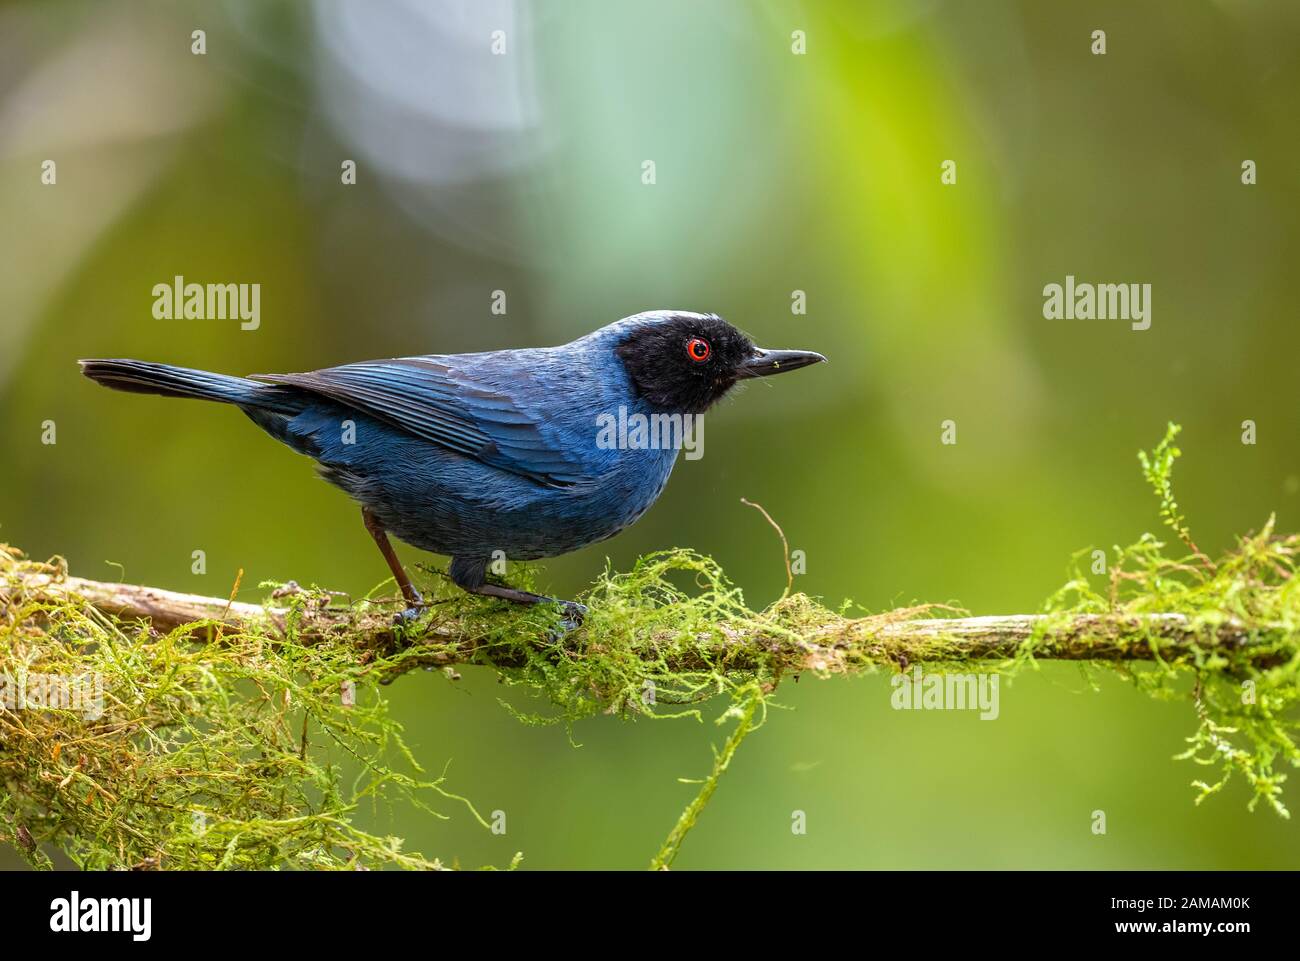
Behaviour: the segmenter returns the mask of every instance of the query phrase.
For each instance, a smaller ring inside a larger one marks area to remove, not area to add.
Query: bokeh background
[[[763,503],[809,561],[799,589],[874,610],[917,600],[958,602],[976,613],[1033,612],[1062,581],[1074,550],[1130,542],[1159,523],[1134,459],[1173,419],[1186,426],[1175,484],[1200,545],[1213,553],[1276,512],[1282,529],[1300,527],[1300,411],[1296,402],[1300,7],[1288,0],[1153,2],[541,2],[40,2],[0,6],[0,535],[34,556],[66,555],[74,573],[224,596],[242,567],[245,600],[268,578],[364,593],[387,575],[350,502],[229,408],[109,393],[78,376],[76,357],[131,356],[241,373],[307,369],[373,357],[559,343],[642,308],[716,310],[769,346],[818,349],[831,365],[753,386],[709,416],[705,458],[682,463],[657,508],[616,540],[545,564],[543,587],[573,597],[604,567],[674,544],[711,553],[759,606],[785,584],[778,541],[741,496]],[[746,743],[677,863],[682,868],[1284,868],[1298,863],[1297,828],[1265,811],[1248,814],[1241,785],[1194,808],[1191,765],[1171,760],[1195,725],[1190,703],[1154,701],[1121,681],[1050,664],[1003,687],[1000,718],[890,710],[887,676],[785,684],[772,721]],[[675,819],[723,732],[710,723],[589,720],[574,728],[522,726],[498,702],[544,711],[479,668],[456,683],[422,672],[385,689],[421,763],[486,811],[507,811],[508,834],[494,837],[446,802],[447,822],[398,806],[362,814],[419,850],[467,865],[502,864],[523,850],[526,868],[643,867]],[[1153,325],[1042,319],[1042,287],[1070,273],[1083,281],[1152,283]],[[153,319],[151,287],[179,273],[191,281],[261,283],[262,325]],[[958,422],[958,444],[939,444],[942,420]],[[1092,30],[1107,31],[1107,55],[1090,54]],[[792,810],[807,812],[808,835],[791,835]],[[939,183],[943,160],[957,161],[957,185]],[[1244,159],[1258,163],[1258,185],[1240,183]],[[207,575],[191,574],[192,550],[207,551]],[[1258,444],[1240,443],[1244,419],[1258,422]],[[57,185],[40,184],[44,159],[57,161]],[[1107,835],[1090,833],[1093,810],[1107,811]],[[357,161],[357,184],[340,183],[343,160]],[[56,421],[57,445],[40,444],[43,421]],[[194,29],[206,31],[206,55],[190,53]],[[807,314],[791,313],[793,290],[807,292]],[[791,53],[792,31],[806,31],[807,54]],[[491,313],[492,291],[506,291],[507,314]],[[492,31],[505,31],[506,55],[491,54]],[[657,184],[640,181],[645,159],[656,161]]]

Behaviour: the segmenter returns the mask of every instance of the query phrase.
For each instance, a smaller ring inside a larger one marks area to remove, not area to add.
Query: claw
[[[424,604],[419,604],[409,607],[396,615],[394,616],[394,626],[400,628],[405,628],[416,622],[424,612],[425,608]]]
[[[561,608],[565,615],[560,623],[568,630],[572,630],[582,626],[589,609],[583,604],[573,601],[561,601]]]
[[[548,633],[548,639],[553,642],[558,642],[571,632],[580,627],[583,623],[588,610],[586,606],[574,601],[558,601],[559,605],[564,615],[561,619],[557,627]]]

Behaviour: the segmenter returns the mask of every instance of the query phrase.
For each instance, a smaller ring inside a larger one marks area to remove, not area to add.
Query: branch
[[[1152,534],[1112,553],[1102,582],[1078,570],[1044,605],[1045,614],[968,617],[941,605],[922,605],[852,619],[793,589],[787,549],[787,590],[764,610],[754,611],[713,559],[682,547],[645,555],[625,572],[605,571],[583,598],[589,609],[582,627],[566,630],[553,606],[522,608],[447,590],[414,625],[394,629],[398,599],[338,603],[338,595],[288,585],[264,605],[70,577],[62,563],[41,564],[0,543],[0,835],[34,863],[46,864],[38,845],[52,842],[86,867],[162,866],[184,868],[440,867],[441,863],[402,851],[400,839],[369,834],[351,820],[356,805],[396,794],[436,816],[430,799],[473,806],[424,777],[382,695],[372,688],[358,701],[357,689],[421,668],[483,663],[550,706],[550,713],[517,715],[529,722],[574,721],[599,713],[702,718],[696,704],[721,695],[732,702],[717,721],[735,723],[694,800],[686,806],[652,865],[670,867],[744,738],[764,723],[769,696],[784,678],[927,666],[940,669],[985,663],[987,672],[1012,673],[1033,657],[1117,666],[1151,661],[1153,668],[1121,671],[1149,694],[1190,699],[1198,723],[1181,755],[1213,775],[1194,782],[1199,802],[1237,777],[1282,817],[1285,768],[1300,765],[1300,584],[1296,576],[1300,534],[1276,534],[1273,519],[1212,561],[1196,551],[1169,484],[1175,426],[1145,465],[1167,522],[1195,555],[1171,558]],[[336,747],[360,765],[366,777],[345,785]]]
[[[1300,702],[1300,598],[1293,578],[1300,537],[1274,535],[1271,524],[1238,544],[1211,572],[1165,556],[1150,536],[1116,555],[1107,597],[1076,576],[1049,601],[1044,615],[934,617],[952,609],[929,604],[853,619],[789,590],[766,609],[755,612],[711,558],[683,549],[647,554],[625,573],[606,571],[584,597],[590,611],[580,629],[564,631],[558,610],[501,604],[451,591],[412,626],[394,630],[398,599],[337,603],[338,595],[288,586],[262,605],[68,576],[63,565],[34,562],[0,544],[0,691],[26,683],[18,711],[0,709],[0,837],[40,864],[40,843],[55,843],[83,866],[262,867],[440,866],[352,823],[351,811],[365,797],[396,792],[430,813],[427,798],[469,804],[423,776],[377,690],[357,701],[356,689],[419,668],[475,663],[499,669],[503,680],[541,696],[558,714],[518,715],[525,720],[577,720],[598,713],[700,718],[693,705],[722,694],[732,702],[718,723],[735,722],[711,770],[654,859],[654,867],[670,867],[743,738],[763,724],[769,694],[787,677],[986,663],[989,671],[1010,672],[1031,657],[1107,664],[1159,661],[1158,670],[1128,672],[1150,692],[1167,691],[1176,666],[1196,672],[1189,695],[1200,721],[1183,756],[1219,770],[1218,779],[1194,783],[1203,799],[1237,776],[1283,817],[1281,762],[1300,763],[1295,708]],[[92,678],[96,699],[50,705],[50,679]],[[361,763],[368,777],[347,788],[331,744]]]
[[[916,607],[871,617],[831,620],[795,637],[787,631],[770,633],[757,623],[750,628],[722,625],[723,649],[675,649],[667,663],[669,671],[702,670],[706,659],[721,652],[730,671],[746,671],[775,660],[789,669],[840,672],[873,663],[903,666],[916,662],[1002,660],[1015,656],[1038,633],[1032,652],[1036,658],[1081,661],[1177,660],[1198,650],[1240,655],[1259,668],[1277,664],[1277,648],[1262,644],[1252,653],[1252,638],[1260,636],[1228,617],[1208,631],[1183,613],[1036,615],[1023,614],[941,618],[915,618]],[[260,628],[283,634],[291,616],[300,640],[346,639],[359,649],[388,653],[404,644],[418,647],[418,655],[403,661],[404,668],[489,662],[500,667],[520,666],[518,653],[498,657],[482,634],[460,633],[458,620],[433,613],[402,639],[396,635],[391,614],[374,607],[328,607],[312,603],[298,613],[287,607],[257,605],[146,586],[104,582],[43,572],[28,573],[0,588],[0,601],[13,602],[21,593],[59,603],[78,598],[105,615],[124,621],[147,621],[160,633],[197,622],[203,630],[219,624],[241,629]],[[646,659],[658,659],[665,651],[649,637],[642,650]]]

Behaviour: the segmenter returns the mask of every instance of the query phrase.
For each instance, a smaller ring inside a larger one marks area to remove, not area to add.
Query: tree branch
[[[725,626],[722,650],[693,651],[677,648],[668,666],[674,671],[704,668],[706,659],[723,653],[727,670],[744,671],[775,658],[792,670],[849,671],[870,662],[905,666],[914,662],[1000,660],[1015,656],[1037,632],[1042,632],[1032,651],[1038,659],[1109,661],[1176,660],[1198,649],[1246,656],[1258,668],[1278,663],[1277,651],[1260,646],[1257,657],[1252,655],[1252,633],[1230,617],[1208,630],[1182,613],[1038,615],[1025,614],[940,618],[915,618],[916,607],[877,616],[829,621],[800,636]],[[293,612],[287,607],[258,605],[143,586],[28,572],[0,589],[0,600],[14,600],[19,592],[61,603],[75,597],[104,614],[120,620],[149,622],[156,631],[165,632],[196,622],[240,628],[261,627],[281,634]],[[481,638],[460,634],[454,620],[441,620],[436,611],[402,640],[394,633],[391,615],[376,607],[308,605],[299,612],[295,626],[301,640],[346,638],[359,648],[388,652],[403,643],[417,646],[419,652],[405,666],[491,663],[502,667],[517,666],[519,655],[495,656]],[[662,652],[649,637],[645,656],[656,657]]]
[[[1109,596],[1075,578],[1049,603],[1073,608],[1040,615],[934,617],[953,609],[927,604],[854,619],[789,590],[763,611],[753,611],[712,559],[684,549],[646,555],[624,573],[606,572],[585,596],[590,611],[580,629],[564,631],[558,613],[451,594],[402,632],[392,624],[400,599],[339,603],[339,595],[289,586],[273,593],[267,606],[69,576],[61,563],[34,563],[0,544],[0,672],[49,678],[96,678],[94,710],[0,711],[0,780],[17,790],[0,794],[0,829],[20,839],[33,823],[85,865],[186,867],[354,865],[437,866],[351,824],[349,813],[359,794],[341,789],[337,765],[309,749],[308,730],[341,745],[369,767],[373,780],[422,804],[426,795],[468,803],[432,782],[393,767],[392,758],[411,758],[381,695],[359,704],[355,689],[423,666],[486,665],[542,697],[569,722],[598,713],[700,717],[690,706],[722,694],[732,702],[718,720],[735,722],[712,768],[653,861],[667,868],[706,804],[742,739],[762,725],[768,696],[784,678],[886,670],[1015,670],[1026,656],[1112,665],[1150,660],[1197,671],[1190,694],[1200,721],[1183,756],[1218,769],[1218,781],[1196,781],[1201,797],[1215,793],[1235,774],[1284,817],[1278,756],[1297,764],[1294,707],[1300,700],[1296,670],[1264,670],[1300,662],[1293,573],[1300,537],[1273,535],[1271,524],[1239,545],[1212,573],[1159,555],[1157,542],[1147,537],[1114,559]],[[177,811],[204,814],[200,829]],[[200,643],[174,643],[186,633]]]

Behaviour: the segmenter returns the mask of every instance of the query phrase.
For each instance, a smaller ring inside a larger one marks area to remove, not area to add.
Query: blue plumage
[[[740,379],[793,369],[825,358],[807,352],[759,350],[741,333],[713,315],[655,311],[623,319],[564,346],[458,355],[430,355],[352,364],[307,373],[240,378],[132,360],[82,360],[83,373],[97,382],[123,390],[234,403],[273,437],[318,461],[321,474],[361,503],[366,522],[412,605],[420,601],[387,542],[384,530],[419,548],[453,556],[451,577],[465,589],[521,602],[543,598],[485,582],[485,568],[496,550],[519,561],[554,556],[609,538],[639,518],[658,498],[676,461],[677,449],[614,448],[597,442],[601,415],[700,415]]]

